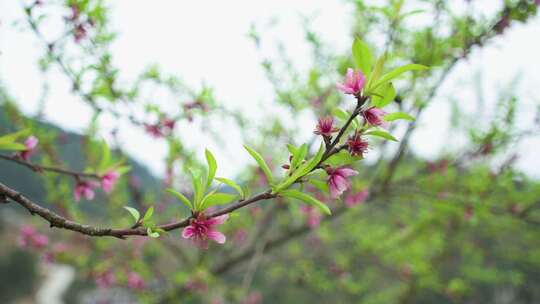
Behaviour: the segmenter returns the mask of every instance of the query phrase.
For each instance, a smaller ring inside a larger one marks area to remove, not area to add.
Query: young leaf
[[[274,183],[273,182],[273,176],[270,169],[260,154],[246,145],[244,145],[244,147],[248,152],[255,160],[266,176],[270,184]]]
[[[306,156],[308,151],[308,147],[307,144],[304,144],[298,148],[295,154],[293,154],[293,157],[291,161],[291,170],[294,171],[299,164],[304,160]]]
[[[372,85],[375,84],[382,73],[384,66],[384,64],[386,60],[387,55],[386,53],[379,57],[376,63],[372,74],[370,75],[367,86],[368,91],[372,91],[377,88],[376,87]]]
[[[328,206],[327,206],[323,203],[315,198],[307,194],[295,189],[287,189],[289,190],[284,190],[280,192],[280,195],[300,200],[317,207],[324,213],[328,215],[331,215],[331,211]]]
[[[344,122],[348,120],[351,115],[351,114],[339,108],[335,108],[332,110],[332,114],[338,118],[339,120]],[[352,127],[355,129],[359,128],[358,127],[358,122],[355,120],[353,120],[352,123]]]
[[[148,227],[147,230],[147,235],[152,238],[157,238],[161,235],[157,232],[155,230],[154,232],[152,228]]]
[[[11,143],[12,143],[18,139],[18,138],[26,135],[29,133],[29,129],[24,129],[19,131],[5,135],[0,137],[0,144]]]
[[[322,180],[311,178],[313,179],[309,179],[309,182],[315,186],[318,189],[323,192],[327,193],[329,192],[329,188],[327,182]]]
[[[182,193],[178,192],[173,189],[169,188],[170,189],[166,189],[167,192],[173,195],[177,198],[183,203],[191,210],[193,210],[194,209],[192,204]]]
[[[298,148],[291,144],[287,144],[287,148],[289,152],[291,155],[295,155]]]
[[[373,57],[369,49],[369,47],[365,42],[358,38],[357,37],[354,41],[352,48],[353,58],[356,64],[367,77],[371,72],[371,68],[373,60]]]
[[[363,155],[354,156],[350,155],[350,154],[347,150],[343,150],[333,155],[326,160],[325,163],[334,166],[340,166],[353,164],[357,162],[358,161],[363,159]]]
[[[371,99],[372,101],[372,105],[378,108],[382,108],[389,104],[395,98],[396,94],[395,88],[391,82],[388,82],[388,83],[381,86],[374,91]]]
[[[149,207],[151,208],[148,208],[144,216],[142,221],[145,222],[149,221],[151,218],[154,212],[154,208],[153,207]]]
[[[376,82],[372,89],[376,89],[379,86],[395,78],[408,71],[425,70],[429,68],[425,66],[418,64],[406,64],[408,65],[401,66],[382,76],[380,80]]]
[[[199,206],[205,192],[204,186],[203,179],[201,176],[200,171],[196,170],[193,170],[189,169],[192,178],[192,182],[194,194],[194,200],[193,204],[196,210],[198,210]]]
[[[385,131],[381,130],[375,130],[365,133],[365,135],[370,135],[380,137],[388,140],[397,141],[395,142],[399,141],[389,133]]]
[[[413,121],[415,120],[415,118],[406,113],[402,112],[394,112],[396,113],[391,113],[384,116],[383,119],[386,121],[390,121],[401,120],[399,119]]]
[[[240,186],[233,181],[225,178],[220,177],[216,177],[215,179],[225,184],[234,189],[238,192],[241,197],[241,198],[245,198],[244,192]]]
[[[317,153],[310,161],[306,162],[299,167],[292,175],[288,177],[273,189],[272,193],[278,193],[283,190],[287,188],[300,178],[313,170],[321,160],[324,154],[325,149],[322,143]]]
[[[132,216],[135,220],[135,223],[138,223],[140,218],[140,213],[135,209],[131,207],[125,206],[124,205],[124,209],[126,209]]]
[[[22,151],[26,150],[26,146],[22,144],[18,143],[13,143],[15,142],[10,143],[6,142],[0,142],[0,150],[18,151]]]
[[[207,149],[206,148],[205,153],[205,154],[208,166],[208,171],[207,182],[206,187],[208,188],[211,184],[215,176],[215,174],[217,170],[217,163],[213,154]]]
[[[108,146],[104,140],[102,143],[102,152],[101,150],[102,157],[99,166],[98,165],[99,171],[102,171],[108,168],[111,160],[111,156],[109,147]]]
[[[123,175],[127,173],[131,170],[131,167],[126,165],[122,165],[124,166],[120,166],[116,168],[116,171],[121,175]]]
[[[208,195],[202,200],[200,210],[202,211],[212,206],[221,205],[227,204],[234,200],[237,196],[237,195],[225,193],[212,193]]]

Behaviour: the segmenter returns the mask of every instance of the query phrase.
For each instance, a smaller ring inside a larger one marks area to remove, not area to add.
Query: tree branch
[[[72,176],[77,179],[81,177],[97,179],[103,178],[99,175],[94,173],[87,173],[79,172],[61,168],[49,166],[44,166],[32,163],[19,158],[16,156],[11,156],[0,154],[0,159],[2,159],[13,162],[26,167],[32,170],[32,171],[42,173],[40,172],[47,171]]]

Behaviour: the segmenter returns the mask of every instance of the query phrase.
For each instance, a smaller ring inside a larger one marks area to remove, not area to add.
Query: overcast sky
[[[294,62],[301,67],[309,64],[306,54],[309,50],[303,40],[301,15],[316,16],[313,27],[321,34],[322,39],[341,52],[350,46],[350,6],[341,1],[320,0],[222,1],[161,1],[113,0],[112,25],[120,34],[113,47],[114,62],[126,77],[137,75],[149,64],[158,62],[167,72],[179,75],[188,85],[199,86],[203,80],[216,89],[216,96],[230,107],[251,111],[272,101],[272,90],[259,66],[260,57],[246,34],[253,22],[262,23],[276,17],[280,24],[271,34],[283,40]],[[419,130],[411,143],[415,151],[426,157],[433,157],[460,144],[459,139],[448,138],[449,97],[457,98],[460,106],[470,113],[476,111],[476,93],[470,84],[476,74],[481,73],[487,107],[492,108],[499,90],[519,75],[518,94],[523,105],[518,111],[522,121],[530,121],[536,107],[540,102],[538,87],[540,80],[540,20],[537,18],[524,26],[516,26],[481,51],[475,51],[470,58],[455,69],[443,86],[436,103],[432,105],[422,118]],[[37,68],[36,61],[43,50],[31,34],[17,32],[12,24],[23,17],[19,1],[0,0],[0,79],[25,112],[33,115],[37,108],[43,77]],[[70,94],[69,84],[61,74],[53,72],[49,74],[50,92],[45,114],[46,119],[70,130],[81,131],[88,123],[91,111],[76,97]],[[166,146],[131,128],[122,128],[120,134],[125,150],[148,166],[158,174],[162,174],[162,160],[166,152]],[[189,131],[187,124],[179,134],[189,145],[201,150],[207,145],[216,152],[222,175],[231,175],[249,159],[241,149],[241,142],[233,140],[225,148]],[[540,138],[537,136],[515,148],[520,154],[519,167],[534,176],[540,177],[540,160],[538,156]],[[476,1],[484,10],[497,9],[492,0]],[[112,126],[115,122],[105,117],[102,121],[104,126]],[[314,126],[306,125],[309,134]],[[235,132],[224,127],[229,132]]]

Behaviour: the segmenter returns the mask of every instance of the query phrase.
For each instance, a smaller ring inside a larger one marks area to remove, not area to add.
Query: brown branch
[[[56,227],[81,233],[90,236],[100,237],[101,236],[110,236],[123,239],[127,236],[137,235],[142,236],[147,236],[146,229],[141,227],[121,229],[96,227],[75,222],[68,219],[52,211],[37,204],[17,191],[10,188],[0,182],[0,196],[11,200],[17,203],[29,211],[33,215],[37,215],[49,222],[51,227]],[[208,217],[214,217],[228,213],[258,201],[276,197],[268,191],[252,197],[246,200],[236,202],[224,208],[209,214]],[[171,231],[179,228],[186,227],[189,223],[191,216],[176,222],[168,224],[158,225],[157,228],[167,231]]]
[[[26,167],[30,169],[35,172],[42,173],[40,172],[47,171],[72,176],[77,179],[81,177],[97,179],[103,178],[99,175],[94,173],[86,173],[74,171],[57,167],[48,166],[44,166],[32,163],[24,160],[16,156],[11,156],[0,154],[0,159],[2,159],[13,162]]]

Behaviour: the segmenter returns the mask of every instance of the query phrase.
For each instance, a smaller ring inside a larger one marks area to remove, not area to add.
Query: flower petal
[[[182,232],[182,237],[186,239],[192,238],[194,235],[194,228],[192,226],[188,226],[184,228]]]
[[[346,177],[353,176],[358,174],[358,172],[352,169],[346,167],[342,167],[337,170],[337,174],[342,175],[340,176]]]
[[[213,240],[219,244],[224,244],[226,241],[226,236],[222,233],[218,231],[209,231],[207,235],[208,238]]]
[[[206,221],[206,224],[211,226],[214,225],[219,225],[224,223],[228,218],[229,217],[228,214],[225,214],[223,215],[211,218]]]

